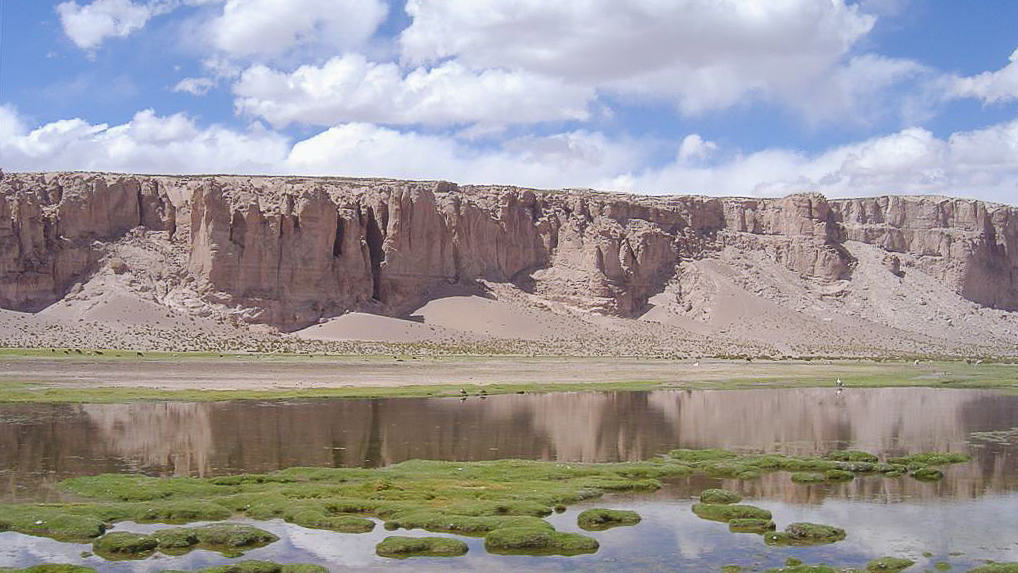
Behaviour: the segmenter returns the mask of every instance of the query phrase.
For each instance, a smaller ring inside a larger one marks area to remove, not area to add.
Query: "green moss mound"
[[[888,556],[875,559],[869,562],[866,567],[866,572],[885,572],[896,573],[905,570],[916,563],[908,559]]]
[[[600,548],[597,540],[579,534],[563,533],[543,528],[516,527],[496,530],[489,533],[485,538],[485,547],[488,552],[496,554],[560,555],[567,556],[594,553]]]
[[[814,483],[822,483],[826,481],[826,477],[823,473],[813,472],[796,472],[791,474],[791,481],[798,483],[803,483],[807,484]]]
[[[468,553],[468,546],[461,540],[443,537],[419,537],[389,536],[376,545],[376,553],[380,556],[400,559],[418,556],[443,557],[459,556]]]
[[[769,545],[790,546],[804,546],[828,544],[844,540],[846,536],[844,529],[826,525],[801,522],[788,525],[783,532],[768,533],[764,535],[765,542]]]
[[[676,449],[670,451],[668,455],[674,459],[686,462],[698,462],[722,460],[735,458],[739,455],[728,450],[716,449]]]
[[[969,573],[1018,573],[1018,562],[1001,562],[999,563],[992,563],[977,567],[969,571]]]
[[[141,534],[125,532],[115,532],[104,535],[93,542],[93,553],[109,560],[144,559],[151,555],[157,550],[170,555],[181,555],[198,548],[216,551],[228,556],[237,556],[250,549],[264,546],[277,540],[276,536],[253,526],[238,524],[213,524],[208,526],[189,528],[170,528],[157,531],[151,534]]]
[[[596,508],[585,510],[578,515],[577,521],[580,528],[590,531],[598,531],[620,526],[630,526],[635,525],[641,521],[640,515],[634,511]]]
[[[708,504],[733,504],[742,501],[742,496],[736,492],[724,489],[706,489],[699,496],[700,502]]]
[[[740,518],[729,520],[729,530],[734,533],[764,533],[775,530],[776,526],[773,521],[766,519]]]
[[[141,559],[152,555],[159,545],[158,541],[153,537],[149,535],[125,532],[114,532],[105,535],[93,542],[92,549],[95,554],[109,560],[132,559]]]
[[[878,457],[868,452],[856,450],[839,450],[828,453],[825,457],[831,460],[847,462],[863,462],[874,463],[878,462]]]
[[[909,466],[929,466],[946,465],[967,462],[971,458],[967,455],[958,453],[924,452],[901,457],[892,458],[888,459],[888,463]]]
[[[701,503],[692,505],[692,511],[700,518],[714,521],[725,522],[729,522],[734,519],[756,519],[769,520],[773,517],[770,511],[750,505],[728,504],[705,504]]]
[[[825,471],[824,476],[827,481],[836,482],[843,482],[852,481],[856,475],[853,472],[845,470],[835,469]]]
[[[848,573],[853,570],[838,569],[825,565],[794,565],[780,568],[774,568],[766,569],[763,573]]]
[[[927,467],[923,467],[915,470],[910,473],[913,478],[920,481],[925,481],[929,482],[941,480],[944,476],[944,473],[940,470],[936,468]]]
[[[465,516],[432,511],[418,511],[396,516],[385,522],[386,530],[405,529],[422,529],[434,532],[456,533],[464,535],[481,536],[498,529],[513,528],[553,529],[551,525],[542,519],[530,516]]]

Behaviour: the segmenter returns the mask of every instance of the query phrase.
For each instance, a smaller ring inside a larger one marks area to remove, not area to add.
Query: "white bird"
[[[841,379],[839,377],[836,381],[836,385],[839,389],[843,387],[844,385]]]

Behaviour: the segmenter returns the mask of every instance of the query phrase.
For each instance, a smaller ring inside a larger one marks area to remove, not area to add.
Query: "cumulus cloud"
[[[189,77],[181,80],[173,87],[172,91],[180,93],[189,93],[196,96],[204,95],[216,85],[216,81],[210,78],[202,77]]]
[[[406,8],[413,22],[400,36],[401,55],[407,62],[425,64],[453,58],[474,69],[497,67],[525,70],[631,97],[672,100],[684,113],[693,114],[728,108],[748,98],[775,100],[797,107],[812,105],[814,114],[827,110],[815,105],[814,89],[825,86],[839,100],[838,114],[843,114],[846,106],[860,101],[861,86],[883,89],[914,72],[905,61],[849,60],[852,47],[873,28],[875,17],[841,0],[791,0],[783,2],[726,1],[705,3],[696,0],[619,2],[612,0],[564,0],[557,2],[530,0],[408,0]]]
[[[83,50],[95,50],[105,39],[113,37],[125,37],[142,28],[155,15],[165,10],[166,6],[154,3],[136,3],[131,0],[96,0],[90,4],[80,5],[75,1],[64,2],[55,7],[64,32],[73,43]]]
[[[979,130],[955,133],[942,140],[923,128],[908,128],[895,133],[837,147],[812,155],[791,150],[769,149],[745,155],[737,154],[712,164],[691,166],[680,161],[658,168],[621,176],[604,186],[653,193],[704,193],[714,195],[778,196],[800,191],[819,191],[833,197],[893,194],[934,194],[967,196],[1009,203],[1018,201],[1018,119]]]
[[[29,130],[11,107],[0,108],[0,152],[5,168],[15,170],[92,170],[155,173],[207,173],[211,172],[268,173],[282,166],[289,149],[289,140],[277,134],[255,128],[248,131],[238,131],[216,125],[202,128],[184,113],[158,117],[151,109],[136,113],[130,121],[121,125],[93,124],[79,118],[56,121]]]
[[[586,187],[654,194],[696,194],[752,196],[779,196],[794,192],[819,191],[833,197],[891,194],[951,194],[1014,203],[1018,197],[1018,120],[939,138],[923,128],[912,128],[811,154],[783,149],[767,149],[747,154],[728,150],[693,133],[676,146],[672,161],[647,168],[658,149],[653,141],[610,138],[602,133],[580,130],[543,136],[532,135],[509,139],[498,146],[477,148],[449,135],[404,131],[362,122],[343,123],[295,143],[280,134],[256,126],[242,131],[216,125],[201,127],[185,114],[159,116],[150,110],[139,112],[127,123],[119,125],[92,124],[82,119],[60,120],[30,129],[11,107],[0,107],[0,152],[7,170],[106,170],[157,173],[276,173],[445,179],[466,183],[498,183],[549,188]]]
[[[320,44],[330,49],[343,50],[359,47],[372,36],[387,14],[387,4],[380,0],[226,0],[222,13],[211,22],[210,30],[213,46],[234,57],[276,56],[294,48]]]
[[[953,78],[950,94],[955,97],[973,97],[992,104],[1009,102],[1018,100],[1018,48],[1010,56],[1008,65],[996,71],[982,73],[974,76]]]
[[[557,80],[529,73],[498,70],[471,71],[456,62],[447,62],[431,69],[419,68],[405,73],[394,63],[371,63],[362,55],[351,54],[329,60],[321,66],[302,66],[288,74],[259,64],[247,69],[233,87],[237,96],[236,107],[240,112],[265,119],[278,128],[293,123],[328,125],[353,121],[392,124],[415,124],[438,125],[482,123],[488,125],[521,124],[557,120],[584,120],[589,117],[588,104],[595,96],[593,89],[569,85]]]

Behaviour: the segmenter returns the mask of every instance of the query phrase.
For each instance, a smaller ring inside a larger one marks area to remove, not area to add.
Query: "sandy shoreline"
[[[203,357],[118,359],[102,357],[45,358],[8,356],[0,360],[0,386],[28,385],[35,387],[74,389],[116,388],[172,391],[241,391],[306,390],[344,388],[388,388],[426,386],[513,384],[535,386],[565,384],[649,383],[685,388],[723,388],[730,384],[772,386],[831,386],[838,377],[858,386],[921,385],[968,387],[1016,387],[1018,366],[1006,364],[969,365],[964,362],[923,362],[917,366],[913,362],[839,361],[705,361],[631,358],[577,358],[453,357],[416,359],[407,357]]]

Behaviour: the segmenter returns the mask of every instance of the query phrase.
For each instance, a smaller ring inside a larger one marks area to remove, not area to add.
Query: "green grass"
[[[282,564],[264,561],[247,560],[220,566],[207,568],[195,571],[194,573],[328,573],[328,569],[321,566],[309,564]],[[163,573],[179,573],[174,571],[163,571]]]
[[[95,573],[94,568],[65,564],[40,564],[21,569],[15,568],[0,568],[0,573]]]
[[[753,533],[762,534],[776,529],[775,523],[769,519],[741,518],[735,518],[728,521],[730,531],[734,533]]]
[[[866,572],[880,572],[897,573],[910,567],[916,563],[910,559],[900,558],[891,556],[887,556],[872,560],[866,565]]]

